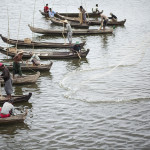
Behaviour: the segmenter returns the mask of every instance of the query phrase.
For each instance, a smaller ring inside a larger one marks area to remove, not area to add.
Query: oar
[[[65,27],[64,26],[64,22],[63,24],[64,29],[62,33],[62,34],[64,38],[65,44],[66,46],[66,39],[64,35]]]
[[[81,59],[81,58],[80,54],[76,51],[79,58]]]

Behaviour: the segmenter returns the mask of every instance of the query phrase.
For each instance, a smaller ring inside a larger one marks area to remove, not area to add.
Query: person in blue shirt
[[[50,7],[49,10],[49,12],[48,13],[50,18],[53,18],[56,13],[57,12],[53,11]]]

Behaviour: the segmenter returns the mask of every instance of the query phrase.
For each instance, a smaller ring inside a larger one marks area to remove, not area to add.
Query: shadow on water
[[[21,131],[19,130],[29,130],[30,129],[28,125],[26,123],[22,122],[18,122],[16,123],[6,124],[0,125],[0,134],[10,135],[14,135],[18,133],[19,132]]]

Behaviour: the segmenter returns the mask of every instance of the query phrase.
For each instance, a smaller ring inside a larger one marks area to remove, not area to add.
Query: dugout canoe
[[[12,95],[12,99],[14,100],[14,103],[25,102],[26,102],[31,98],[32,94],[32,93],[27,94],[29,95]],[[8,95],[0,95],[0,104],[2,104],[9,101],[9,100],[6,96]]]
[[[79,17],[79,13],[58,13],[61,15],[71,17]],[[93,17],[91,18],[95,17],[98,17],[98,14],[92,12],[88,12],[90,13],[87,13],[88,17]],[[47,13],[44,12],[40,10],[39,11],[43,16],[47,17],[48,16]]]
[[[82,29],[88,29],[89,27],[89,25],[87,24],[81,24],[77,22],[71,22],[70,20],[69,24],[70,22],[71,27],[79,29],[79,28]],[[54,17],[52,18],[50,18],[50,19],[52,23],[60,26],[65,26],[67,25],[62,22],[65,21],[58,18]]]
[[[35,54],[37,54],[40,58],[41,59],[71,59],[78,58],[78,55],[75,53],[69,52],[71,51],[67,52],[55,52],[51,51],[53,52],[35,52]],[[13,57],[17,54],[13,52],[11,52],[8,50],[2,47],[0,47],[0,52],[3,54]],[[86,50],[82,50],[80,54],[81,56],[81,58],[85,58],[89,52],[90,50],[88,49]],[[29,53],[30,52],[24,52],[23,57],[24,58],[30,59],[29,58],[31,57]]]
[[[10,117],[4,118],[0,118],[0,125],[6,124],[9,123],[9,124],[16,123],[18,124],[18,122],[24,122],[25,119],[27,115],[27,112],[29,111],[25,110],[26,111],[22,114],[18,114],[13,116],[11,115]]]
[[[16,46],[17,43],[17,48],[18,47],[22,46],[27,47],[32,47],[36,48],[38,47],[43,48],[41,47],[46,48],[68,48],[72,47],[75,43],[72,43],[71,45],[68,43],[59,43],[45,42],[35,42],[31,41],[31,43],[28,43],[23,40],[19,40],[9,39],[5,37],[0,34],[1,38],[4,42],[9,44],[14,45]],[[80,44],[80,45],[82,48],[85,44],[85,42],[81,43]]]
[[[51,60],[48,64],[42,64],[37,66],[33,66],[33,64],[21,63],[20,62],[21,68],[21,70],[24,71],[50,71],[51,67],[53,63]],[[3,63],[6,67],[7,65],[7,67],[11,72],[13,68],[13,64],[11,63],[7,63],[9,62],[5,63],[6,62]]]
[[[16,85],[28,84],[35,83],[39,77],[40,76],[40,72],[38,71],[36,74],[32,75],[24,75],[20,77],[18,77],[12,78],[12,83]],[[3,79],[0,79],[0,81],[3,85],[4,80],[3,82]]]
[[[71,22],[71,23],[75,22],[73,23],[79,23],[80,21],[79,16],[78,18],[76,17],[77,18],[63,16],[57,13],[57,16],[63,20],[67,20]],[[124,20],[120,21],[111,21],[109,20],[107,24],[107,26],[113,26],[114,25],[119,26],[123,26],[125,24],[126,20],[125,18]],[[98,25],[102,24],[101,23],[101,21],[92,20],[88,20],[87,23],[89,26]]]
[[[99,29],[73,29],[72,31],[74,36],[75,35],[85,35],[100,34],[111,34],[113,31],[113,29],[97,30]],[[35,33],[43,34],[48,35],[54,35],[52,36],[57,35],[62,36],[62,34],[66,35],[67,34],[67,30],[60,29],[56,30],[48,29],[36,28],[29,25],[28,25],[31,31]]]

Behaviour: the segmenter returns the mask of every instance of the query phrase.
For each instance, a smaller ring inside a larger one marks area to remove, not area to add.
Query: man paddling
[[[73,46],[71,50],[72,50],[73,53],[77,53],[78,56],[81,60],[80,51],[81,53],[81,47],[78,41],[77,41],[75,45]]]
[[[2,73],[0,77],[4,79],[4,85],[5,83],[4,88],[7,95],[7,98],[10,99],[11,97],[12,92],[13,94],[12,81],[12,80],[10,76],[10,72],[9,72],[8,68],[1,63],[0,64],[0,68],[2,71]]]

